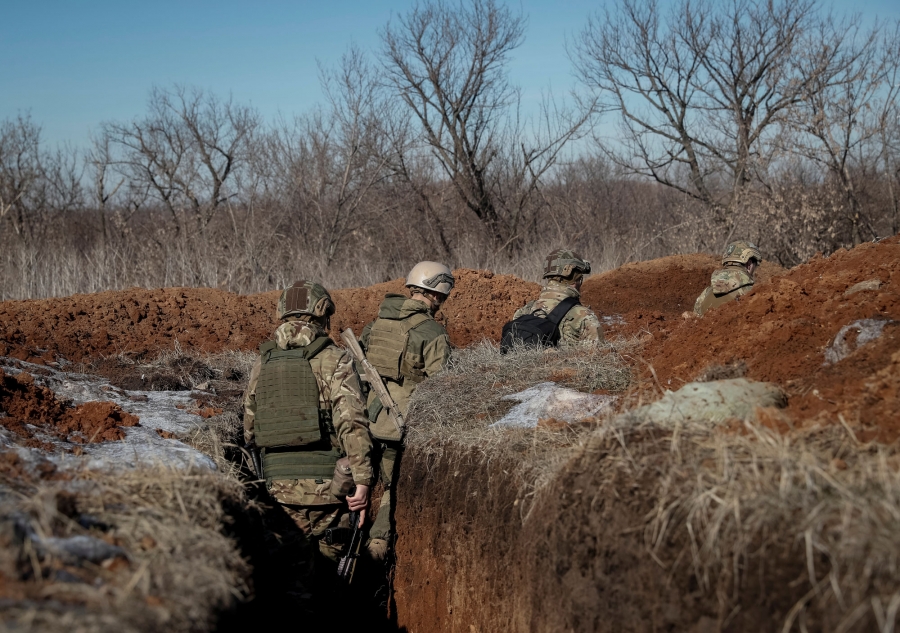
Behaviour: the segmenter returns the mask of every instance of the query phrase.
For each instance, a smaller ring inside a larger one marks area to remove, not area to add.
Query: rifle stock
[[[353,357],[362,369],[368,381],[378,397],[387,413],[401,435],[404,433],[404,419],[378,372],[366,357],[351,328],[347,328],[341,333],[341,337]]]

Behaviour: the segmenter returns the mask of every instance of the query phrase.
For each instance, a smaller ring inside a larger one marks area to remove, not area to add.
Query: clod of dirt
[[[126,412],[113,402],[88,402],[73,408],[67,401],[60,401],[50,389],[34,384],[34,378],[25,371],[12,377],[0,369],[0,411],[6,414],[0,417],[0,424],[23,440],[25,445],[53,451],[53,445],[35,438],[35,434],[40,432],[74,443],[93,443],[120,440],[126,436],[120,427],[138,425],[138,418]]]

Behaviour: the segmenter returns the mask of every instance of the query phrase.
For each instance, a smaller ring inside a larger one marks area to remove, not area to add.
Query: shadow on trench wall
[[[269,497],[263,486],[258,485],[249,491],[256,508],[235,505],[225,509],[230,517],[229,536],[235,539],[252,568],[250,599],[221,614],[215,630],[225,632],[246,633],[250,631],[283,629],[288,622],[293,630],[309,630],[313,626],[328,627],[321,630],[361,631],[380,633],[404,633],[406,629],[397,627],[387,615],[387,594],[384,571],[367,559],[360,560],[352,587],[344,586],[333,574],[333,570],[317,562],[316,549],[304,536],[281,506]]]

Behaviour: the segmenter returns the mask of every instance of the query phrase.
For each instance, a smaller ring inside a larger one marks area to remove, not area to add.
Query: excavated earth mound
[[[65,442],[79,444],[121,440],[126,436],[121,427],[138,426],[138,418],[126,412],[113,402],[88,402],[75,407],[58,399],[50,389],[35,384],[33,376],[25,372],[12,377],[0,369],[0,424],[20,438],[24,445],[54,451],[54,446],[35,435],[49,435]]]
[[[818,257],[756,286],[752,293],[706,314],[703,318],[685,320],[659,332],[645,348],[645,358],[652,364],[662,385],[674,389],[714,366],[745,365],[747,378],[775,382],[785,387],[789,397],[789,411],[795,421],[834,422],[839,414],[847,424],[863,426],[863,439],[893,440],[900,435],[900,235],[875,243],[867,243],[850,250],[841,250],[826,258]]]
[[[0,304],[0,355],[38,363],[55,362],[59,356],[73,362],[125,353],[136,356],[155,355],[162,349],[172,349],[176,342],[184,349],[212,353],[230,349],[252,349],[268,338],[278,324],[275,309],[279,292],[243,296],[211,288],[175,288],[150,290],[133,288],[125,290],[42,300],[9,301]],[[540,286],[511,276],[464,269],[455,271],[457,287],[443,308],[443,318],[454,345],[464,346],[483,338],[498,338],[502,325],[517,308],[536,296]],[[378,307],[386,292],[403,292],[403,279],[367,287],[332,291],[337,311],[332,321],[331,335],[336,339],[343,328],[352,327],[357,333],[377,315]]]
[[[692,310],[696,298],[709,283],[711,274],[719,265],[719,259],[707,254],[691,254],[670,256],[648,261],[626,264],[618,268],[589,277],[582,287],[582,301],[602,316],[620,315],[622,319],[607,319],[604,323],[605,331],[610,334],[633,335],[645,330],[652,332],[680,318],[682,312]],[[765,281],[785,270],[772,262],[764,262],[756,274],[757,281]]]

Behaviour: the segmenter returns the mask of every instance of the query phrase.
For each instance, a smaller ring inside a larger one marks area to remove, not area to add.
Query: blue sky
[[[43,127],[43,139],[50,144],[67,142],[84,147],[91,133],[103,120],[127,120],[143,114],[150,87],[179,83],[198,86],[257,108],[266,119],[307,111],[321,100],[316,60],[333,65],[352,42],[366,50],[378,47],[378,32],[391,18],[408,10],[413,1],[382,0],[278,1],[261,2],[166,0],[151,2],[0,0],[0,120],[28,113]],[[526,102],[537,99],[544,88],[565,92],[574,82],[564,43],[583,28],[588,15],[604,6],[596,0],[524,0],[511,3],[529,18],[525,44],[515,53],[511,69],[512,80],[523,88]],[[839,0],[834,9],[860,11],[866,19],[900,17],[900,3],[896,0]]]

